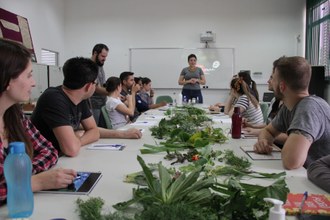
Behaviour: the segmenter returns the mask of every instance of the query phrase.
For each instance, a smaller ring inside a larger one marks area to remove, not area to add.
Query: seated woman
[[[130,122],[129,116],[133,116],[134,114],[135,106],[135,102],[133,102],[133,97],[129,93],[126,97],[127,106],[122,102],[120,98],[120,94],[122,89],[121,80],[117,77],[111,77],[109,78],[108,78],[105,84],[106,89],[109,94],[108,101],[107,99],[106,105],[106,109],[109,115],[113,129],[116,129],[122,127],[128,123]]]
[[[35,86],[35,82],[32,76],[32,71],[31,54],[26,48],[19,44],[2,39],[0,39],[0,70],[1,74],[0,85],[0,172],[0,205],[4,205],[6,201],[7,189],[3,167],[5,159],[8,153],[8,146],[10,142],[19,141],[25,143],[26,152],[30,156],[32,163],[32,171],[31,184],[33,192],[49,189],[64,188],[72,183],[77,174],[74,170],[68,169],[49,169],[57,163],[58,157],[58,153],[51,143],[44,138],[27,117],[24,116],[19,103],[28,101],[31,93],[31,89]]]
[[[211,111],[218,112],[224,112],[224,110],[226,103],[218,102],[220,103],[215,103],[214,105],[210,105],[208,109]],[[237,100],[235,99],[234,99],[231,106],[229,107],[232,108],[233,108],[234,105]],[[238,78],[238,75],[236,74],[234,75],[233,75],[232,79]],[[226,111],[229,112],[229,110]]]
[[[242,79],[236,78],[231,81],[230,85],[231,89],[231,90],[229,98],[226,103],[225,108],[225,114],[232,116],[233,112],[233,108],[231,108],[232,104],[235,99],[237,100],[234,105],[234,107],[240,107],[240,111],[243,118],[253,125],[263,124],[263,115],[260,107],[258,102],[254,96],[249,92],[249,89],[247,85]]]
[[[136,97],[136,106],[139,112],[143,112],[148,110],[158,108],[166,105],[167,103],[164,101],[160,103],[156,104],[154,104],[153,99],[154,93],[152,88],[151,87],[151,81],[149,78],[145,77],[146,78],[142,78],[142,84],[141,89],[139,93]]]
[[[259,103],[259,94],[257,88],[256,82],[253,79],[252,81],[251,75],[249,70],[243,70],[245,71],[241,71],[238,73],[238,77],[244,81],[248,86],[250,92],[257,100]]]

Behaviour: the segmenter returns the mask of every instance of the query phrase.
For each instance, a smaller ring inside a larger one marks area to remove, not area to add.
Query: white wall
[[[92,48],[97,43],[101,42],[107,44],[110,48],[108,60],[104,66],[107,76],[118,75],[122,72],[129,69],[129,48],[144,47],[182,47],[189,48],[204,47],[199,41],[200,33],[210,30],[216,33],[216,42],[209,46],[214,47],[234,47],[236,52],[235,65],[235,72],[244,69],[249,69],[253,72],[263,72],[262,78],[253,78],[259,83],[266,83],[274,60],[280,56],[303,55],[305,4],[305,0],[165,0],[59,0],[55,1],[49,0],[1,0],[0,7],[28,18],[32,34],[33,41],[38,59],[42,48],[52,49],[60,52],[60,62],[61,66],[66,59],[75,56],[83,56],[90,57]],[[223,90],[203,90],[205,102],[211,103],[218,100],[223,101],[229,91]],[[173,90],[157,90],[158,94],[172,94]],[[261,84],[258,88],[261,94],[267,90],[267,86]],[[301,35],[301,41],[297,42],[297,35]],[[169,64],[176,60],[165,60]]]

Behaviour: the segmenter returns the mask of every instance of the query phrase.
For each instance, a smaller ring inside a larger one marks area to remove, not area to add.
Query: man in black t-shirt
[[[90,59],[78,57],[69,59],[63,66],[64,81],[62,86],[47,89],[39,98],[35,109],[31,117],[32,122],[45,137],[52,142],[54,146],[58,149],[60,153],[73,157],[79,153],[80,147],[98,140],[100,137],[105,138],[113,137],[116,138],[141,138],[141,132],[136,129],[132,129],[124,131],[120,131],[98,128],[89,108],[87,99],[91,97],[95,90],[96,82],[98,71],[97,65]]]

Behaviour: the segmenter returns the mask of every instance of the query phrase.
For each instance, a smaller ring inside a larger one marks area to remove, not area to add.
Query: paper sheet
[[[254,152],[253,146],[247,146],[243,147],[239,147],[253,160],[281,160],[281,150],[277,148],[273,148],[273,151],[269,154],[258,154]]]

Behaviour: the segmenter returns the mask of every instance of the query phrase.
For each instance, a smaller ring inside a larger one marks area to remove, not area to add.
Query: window
[[[325,75],[327,79],[330,79],[330,0],[307,0],[307,30],[306,35],[306,57],[311,64],[312,65],[318,65],[325,66]]]
[[[45,49],[42,49],[41,52],[41,63],[49,65],[58,66],[58,52],[53,51]]]

